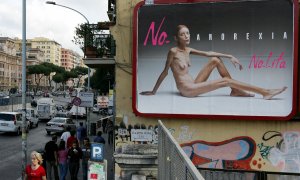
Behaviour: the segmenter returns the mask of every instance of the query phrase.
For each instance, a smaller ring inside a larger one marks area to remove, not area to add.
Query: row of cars
[[[12,132],[16,134],[16,135],[20,135],[22,131],[23,122],[22,119],[22,110],[18,110],[15,112],[0,112],[0,132]],[[39,123],[38,119],[33,109],[26,109],[26,131],[29,132],[29,128],[30,129],[34,127],[38,127],[38,123]]]
[[[22,111],[20,110],[15,111],[17,112],[0,112],[0,132],[11,132],[19,136],[22,132],[23,121],[22,120]],[[52,119],[46,123],[46,127],[45,127],[47,134],[51,134],[52,132],[57,133],[61,133],[65,131],[68,126],[72,129],[70,130],[76,130],[76,125],[70,117],[68,113],[66,112],[58,112]],[[29,132],[29,128],[30,129],[34,127],[38,127],[39,121],[39,120],[33,109],[26,109],[26,131]]]

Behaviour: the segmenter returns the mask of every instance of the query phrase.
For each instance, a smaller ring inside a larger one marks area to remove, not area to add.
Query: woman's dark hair
[[[58,147],[58,150],[64,150],[65,148],[65,141],[63,140],[61,140]]]

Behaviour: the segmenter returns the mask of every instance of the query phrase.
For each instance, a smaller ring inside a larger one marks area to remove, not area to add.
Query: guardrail
[[[205,180],[202,176],[183,150],[160,120],[159,119],[158,134],[158,179],[165,180]]]

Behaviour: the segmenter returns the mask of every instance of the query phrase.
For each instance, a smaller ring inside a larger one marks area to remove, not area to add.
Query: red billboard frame
[[[250,120],[290,120],[296,113],[299,109],[297,107],[298,99],[297,101],[298,87],[297,89],[298,83],[298,1],[294,0],[290,0],[293,4],[294,24],[294,35],[293,33],[294,38],[293,42],[294,42],[293,50],[294,54],[293,69],[293,76],[292,109],[291,113],[287,116],[283,117],[271,116],[252,116],[230,115],[225,115],[203,114],[173,114],[151,113],[143,113],[138,111],[137,106],[137,57],[138,25],[138,9],[147,4],[143,1],[137,4],[134,9],[133,20],[133,26],[132,35],[133,39],[132,54],[133,67],[132,90],[132,104],[133,112],[138,116],[146,117],[169,118],[186,118],[209,119],[227,119]],[[165,4],[188,3],[211,2],[233,2],[235,1],[215,0],[214,1],[208,0],[154,0],[155,5]]]

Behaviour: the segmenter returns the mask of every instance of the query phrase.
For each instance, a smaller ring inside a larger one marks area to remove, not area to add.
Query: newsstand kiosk
[[[104,144],[98,143],[91,143],[91,154],[90,159],[88,162],[88,180],[107,180],[107,162],[104,158]]]

